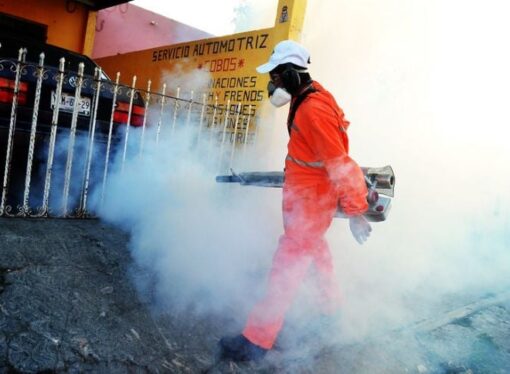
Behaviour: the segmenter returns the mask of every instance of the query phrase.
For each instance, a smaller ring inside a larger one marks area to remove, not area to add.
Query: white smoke
[[[387,222],[373,225],[374,230],[368,243],[360,248],[350,239],[344,222],[338,220],[328,234],[337,258],[337,270],[344,293],[344,333],[358,338],[387,327],[403,325],[444,312],[441,305],[447,295],[458,294],[458,302],[472,302],[462,294],[494,292],[508,284],[506,275],[510,262],[507,237],[510,229],[508,220],[510,176],[502,170],[508,169],[510,154],[504,140],[510,135],[505,99],[510,82],[509,53],[500,47],[509,31],[504,15],[509,7],[502,1],[479,2],[441,1],[402,1],[322,2],[311,0],[308,5],[302,42],[310,49],[312,57],[311,74],[334,94],[350,120],[351,156],[363,166],[392,165],[396,173],[396,197]]]
[[[487,292],[497,292],[506,285],[510,258],[508,250],[510,177],[507,172],[510,156],[506,142],[508,138],[507,88],[510,84],[510,59],[503,46],[510,31],[505,18],[507,5],[499,1],[480,2],[399,0],[379,2],[375,0],[326,2],[309,0],[302,41],[312,52],[311,75],[334,94],[350,122],[351,156],[362,166],[392,165],[396,174],[396,196],[387,222],[374,224],[371,238],[361,248],[349,234],[347,220],[335,220],[327,236],[336,261],[338,277],[343,292],[342,329],[337,339],[350,342],[443,313],[453,304],[467,302]],[[195,306],[200,312],[227,311],[242,324],[248,310],[265,286],[265,279],[281,228],[280,191],[215,184],[214,178],[218,171],[215,150],[196,143],[196,129],[179,122],[176,133],[167,132],[158,145],[149,140],[143,159],[131,157],[123,174],[113,174],[103,217],[126,228],[132,233],[131,251],[142,271],[137,277],[142,293],[164,308]],[[236,170],[282,170],[287,135],[282,110],[275,117],[261,121],[257,147],[250,150],[247,164],[235,164]],[[290,314],[300,320],[300,309],[309,314],[303,303],[296,303]],[[249,20],[249,4],[244,2],[243,17]],[[458,295],[447,307],[443,302],[450,295]],[[148,137],[154,139],[153,129]]]
[[[119,154],[110,176],[105,203],[101,210],[101,216],[129,231],[132,236],[130,246],[135,261],[140,268],[135,275],[142,295],[159,308],[176,310],[192,308],[201,313],[212,313],[235,305],[241,309],[238,317],[242,319],[251,299],[260,292],[259,273],[267,270],[271,259],[271,250],[275,245],[278,227],[264,224],[279,220],[278,191],[244,188],[234,185],[217,184],[214,179],[219,172],[227,174],[227,168],[220,166],[218,138],[222,136],[219,124],[213,132],[204,121],[200,139],[198,135],[199,116],[193,116],[187,122],[187,102],[181,101],[181,110],[174,125],[173,119],[174,101],[167,103],[169,111],[164,112],[159,141],[156,142],[159,107],[155,104],[149,111],[156,115],[146,133],[143,157],[139,153],[140,129],[132,130],[125,165],[121,168],[122,158]],[[223,148],[222,164],[228,164],[232,150],[227,142]],[[198,83],[196,76],[187,76],[201,86],[207,80]],[[186,76],[180,75],[177,80],[186,81]],[[190,95],[183,91],[182,98]],[[169,76],[168,81],[177,81]],[[223,114],[219,122],[223,125]]]
[[[94,208],[97,203],[97,198],[90,199],[93,195],[98,193],[102,176],[106,146],[105,141],[101,142],[96,140],[91,145],[89,134],[77,130],[74,137],[72,150],[69,146],[71,135],[67,132],[58,133],[55,140],[51,173],[48,182],[49,189],[48,204],[50,215],[55,216],[64,216],[64,206],[66,206],[66,215],[75,216],[80,208],[84,209],[93,214]],[[30,205],[34,213],[42,206],[47,174],[50,147],[48,143],[36,149],[36,166],[31,179],[30,198]],[[85,202],[84,197],[85,186],[87,186],[87,197]],[[90,166],[88,161],[89,153],[91,153]],[[67,202],[65,197],[67,188]],[[66,187],[66,177],[68,178]]]

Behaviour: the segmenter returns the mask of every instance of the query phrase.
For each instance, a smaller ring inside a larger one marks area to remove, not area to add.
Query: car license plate
[[[61,98],[59,108],[60,111],[70,112],[72,113],[74,109],[75,101],[75,97],[62,91]],[[91,103],[91,99],[87,97],[81,97],[78,103],[78,113],[86,116],[90,116]],[[53,109],[55,105],[56,99],[56,92],[52,90],[51,101],[51,108]]]

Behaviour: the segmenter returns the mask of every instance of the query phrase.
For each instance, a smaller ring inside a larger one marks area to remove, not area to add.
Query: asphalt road
[[[128,250],[129,235],[97,220],[77,220],[0,218],[0,373],[213,373],[492,373],[510,373],[510,294],[503,289],[494,292],[475,295],[453,295],[444,313],[350,344],[322,344],[319,337],[304,339],[291,347],[284,344],[260,362],[239,365],[215,361],[216,345],[227,321],[216,315],[199,316],[189,312],[155,312],[139,296],[129,274],[136,269]]]

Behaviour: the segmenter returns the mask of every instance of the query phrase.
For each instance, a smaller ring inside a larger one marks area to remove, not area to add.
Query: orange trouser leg
[[[313,263],[315,270],[314,274],[316,283],[320,292],[319,306],[323,313],[328,314],[333,314],[340,308],[341,298],[340,288],[335,274],[332,256],[327,242],[324,238],[314,254]]]
[[[255,305],[249,316],[243,333],[246,338],[255,344],[267,349],[272,347],[282,326],[286,312],[290,306],[312,263],[314,263],[322,291],[326,299],[332,298],[337,289],[335,285],[332,260],[324,235],[331,223],[336,207],[336,197],[328,186],[315,186],[303,188],[292,188],[284,186],[283,203],[284,233],[280,239],[278,248],[274,256],[267,289],[265,297]]]

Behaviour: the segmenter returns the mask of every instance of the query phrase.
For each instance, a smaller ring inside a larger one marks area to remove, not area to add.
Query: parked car
[[[30,42],[25,40],[19,40],[13,37],[0,35],[0,129],[7,130],[9,126],[16,74],[14,70],[20,48],[26,48],[27,51],[19,88],[16,129],[17,132],[29,132],[32,120],[37,78],[37,66],[41,52],[45,54],[44,61],[45,71],[39,105],[37,131],[38,135],[49,133],[55,101],[59,62],[60,58],[65,58],[65,76],[62,92],[58,125],[59,129],[70,127],[74,102],[78,67],[80,63],[84,63],[84,83],[82,87],[77,124],[77,132],[84,131],[88,132],[93,118],[92,102],[95,90],[94,75],[97,64],[86,56],[48,44]],[[113,83],[103,72],[101,76],[102,86],[97,113],[97,131],[100,139],[104,140],[108,133],[112,109],[113,89]],[[113,117],[114,123],[113,131],[115,136],[118,125],[126,123],[128,118],[129,102],[129,88],[121,87],[118,93]],[[143,122],[144,110],[143,100],[139,95],[135,95],[130,122],[132,126],[141,126]]]
[[[64,76],[60,100],[57,127],[57,139],[61,139],[63,134],[68,134],[71,127],[75,102],[76,87],[78,80],[78,65],[84,63],[83,83],[77,108],[76,135],[86,140],[95,122],[95,140],[99,143],[106,143],[112,118],[112,153],[122,141],[122,131],[118,131],[128,123],[131,88],[119,85],[114,106],[114,82],[102,72],[100,77],[101,85],[98,98],[97,116],[94,116],[93,104],[95,92],[97,91],[95,72],[98,65],[88,57],[65,49],[41,42],[18,39],[11,35],[6,35],[0,29],[0,184],[3,179],[6,162],[9,158],[9,199],[12,206],[18,204],[25,182],[30,136],[34,114],[37,114],[34,165],[31,175],[37,175],[35,169],[46,162],[54,109],[57,97],[57,85],[59,74],[59,60],[65,58]],[[145,110],[142,96],[135,90],[131,111],[130,126],[139,126],[143,124]],[[38,78],[38,65],[41,53],[44,53],[44,71],[40,95],[35,94]],[[13,108],[16,116],[11,153],[12,157],[7,157],[8,139]],[[16,72],[20,71],[17,105],[14,106]],[[82,149],[78,149],[74,157],[78,165],[86,156]],[[24,60],[19,66],[18,61],[20,47],[26,49]],[[38,109],[34,110],[35,97],[40,98]],[[106,146],[96,148],[105,150]]]

